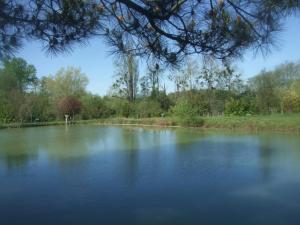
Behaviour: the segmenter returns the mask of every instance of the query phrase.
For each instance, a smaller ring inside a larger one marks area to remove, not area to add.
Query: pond
[[[50,225],[112,225],[116,224],[141,225],[187,225],[191,224],[212,225],[234,224],[245,225],[298,225],[300,220],[300,136],[288,134],[261,134],[209,133],[193,129],[154,129],[85,125],[85,126],[25,128],[0,130],[0,225],[33,225],[37,224]]]

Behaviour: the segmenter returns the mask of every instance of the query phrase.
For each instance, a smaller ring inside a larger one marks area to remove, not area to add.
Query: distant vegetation
[[[127,55],[118,59],[115,65],[116,69],[115,80],[107,96],[100,96],[89,93],[86,89],[88,82],[87,76],[79,69],[70,67],[61,69],[54,75],[37,78],[34,66],[19,58],[3,59],[0,71],[0,124],[45,122],[62,121],[65,114],[70,115],[72,120],[87,120],[111,118],[129,118],[137,120],[143,118],[165,118],[166,124],[174,125],[172,121],[189,126],[207,126],[214,123],[233,121],[240,117],[251,117],[255,115],[288,114],[300,112],[300,63],[291,62],[280,65],[272,71],[263,71],[247,81],[242,80],[240,75],[230,64],[220,65],[209,59],[201,65],[189,58],[180,70],[170,70],[169,75],[153,61],[149,60],[148,72],[143,75],[139,73],[139,67],[137,59],[131,55]],[[162,80],[163,76],[168,77],[175,87],[175,91],[168,94]],[[158,123],[164,124],[161,119]]]

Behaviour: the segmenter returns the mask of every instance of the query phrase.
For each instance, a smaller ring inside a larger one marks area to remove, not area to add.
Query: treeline
[[[166,76],[166,71],[153,61],[149,60],[147,72],[140,77],[138,59],[131,55],[126,55],[118,59],[115,64],[115,80],[108,94],[103,97],[89,93],[86,89],[88,82],[87,76],[78,69],[70,67],[61,69],[54,75],[37,78],[35,67],[21,58],[3,59],[0,71],[0,123],[49,121],[62,120],[67,113],[72,119],[95,119],[113,117],[129,117],[138,118],[171,116],[179,118],[185,118],[194,124],[198,118],[205,116],[237,115],[242,116],[260,114],[285,113],[293,113],[300,112],[300,63],[285,63],[270,71],[264,71],[247,81],[243,81],[240,74],[229,64],[220,65],[212,60],[204,61],[201,67],[196,60],[188,59],[179,70],[168,70],[170,75]],[[174,85],[175,91],[168,94],[163,83],[162,76],[167,77]]]

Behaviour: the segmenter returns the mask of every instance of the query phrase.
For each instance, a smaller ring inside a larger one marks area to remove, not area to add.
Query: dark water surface
[[[206,225],[300,225],[300,135],[260,134],[209,134],[192,129],[186,130],[128,128],[93,126],[83,126],[63,127],[51,127],[0,130],[0,225],[7,225],[112,225],[116,224],[183,225],[195,224]]]

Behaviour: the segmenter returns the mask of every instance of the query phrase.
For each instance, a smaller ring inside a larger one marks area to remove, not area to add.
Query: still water
[[[191,129],[153,129],[109,127],[88,125],[66,127],[62,126],[0,130],[0,225],[112,225],[116,224],[141,225],[187,225],[191,224],[212,225],[300,225],[300,135],[258,134],[237,134],[207,133]]]

